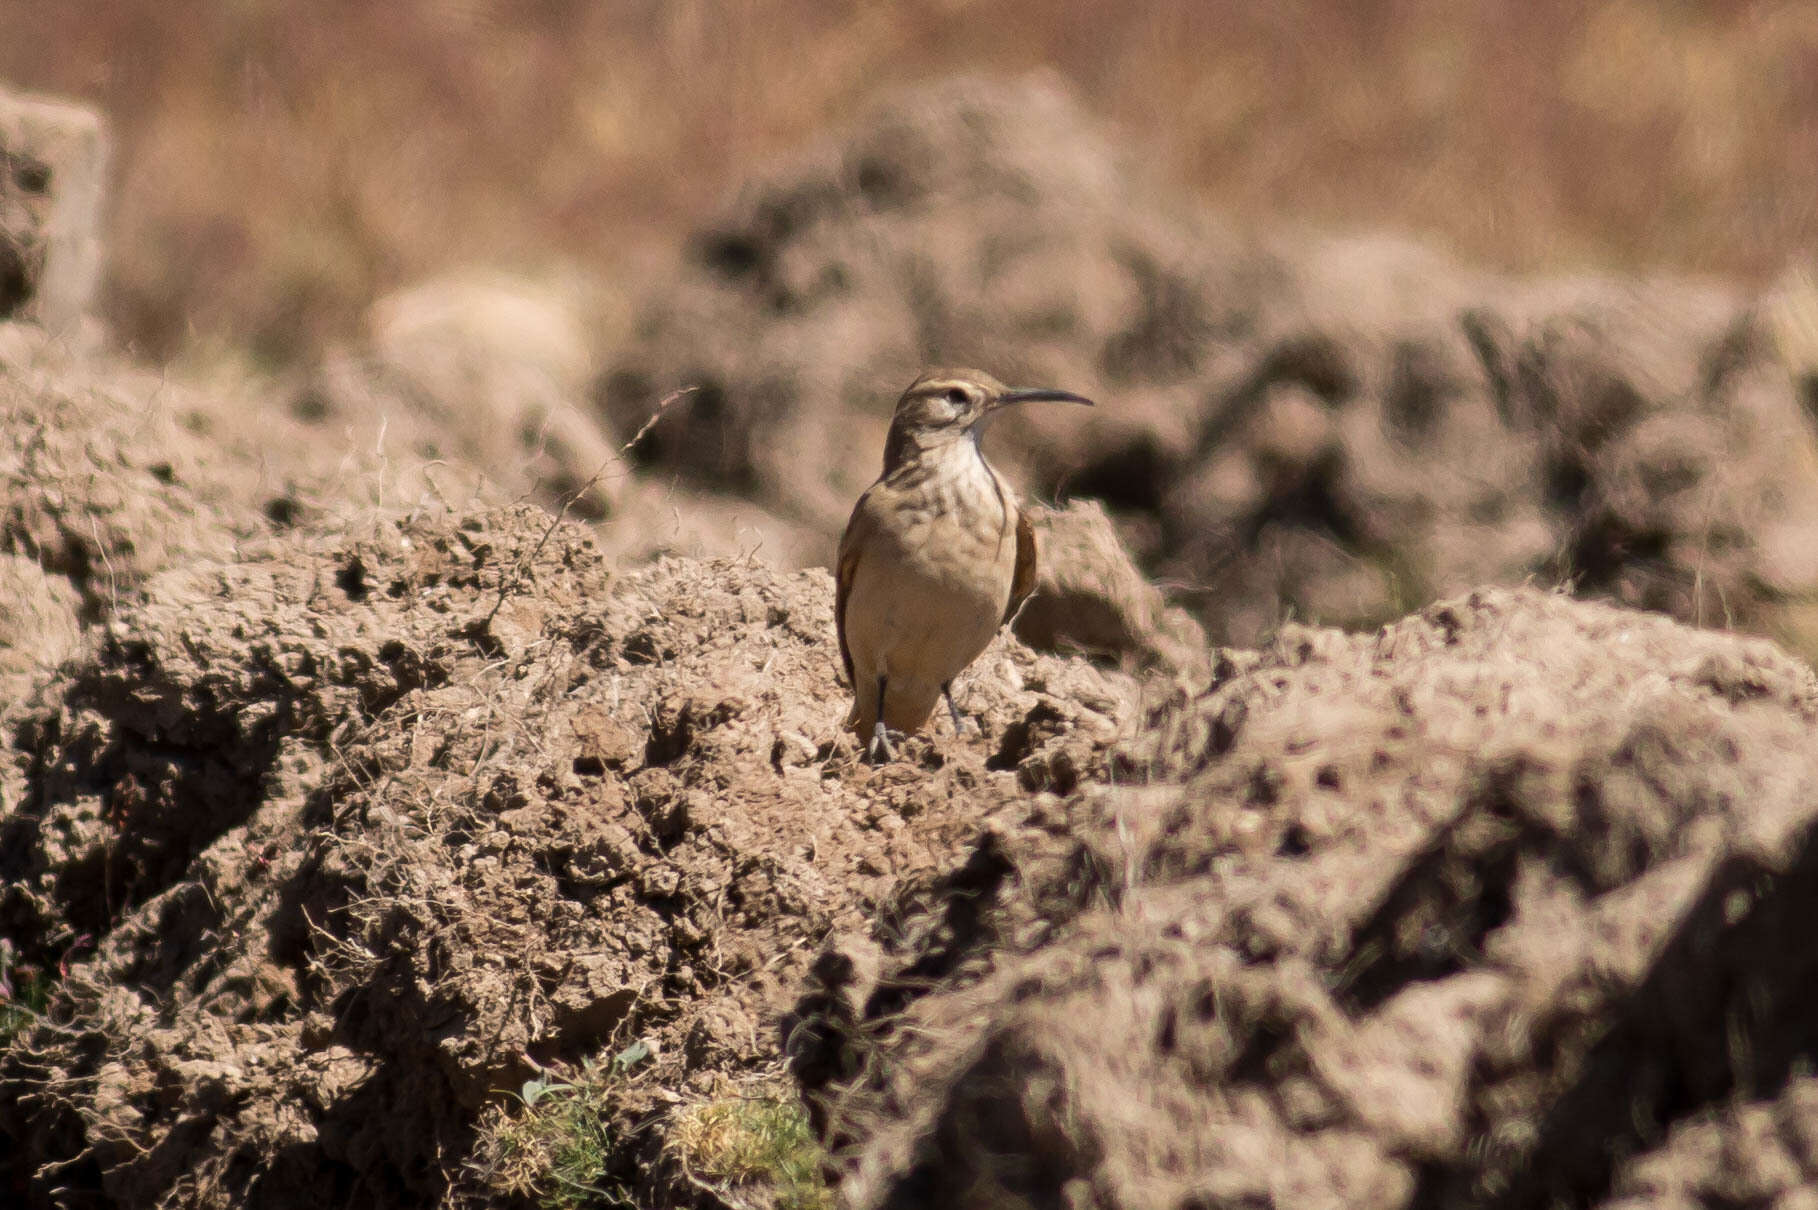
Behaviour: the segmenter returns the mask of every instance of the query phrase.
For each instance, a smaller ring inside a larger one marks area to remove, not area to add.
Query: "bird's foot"
[[[962,716],[952,694],[951,682],[943,686],[943,693],[955,735],[959,736],[964,734],[964,729]]]
[[[893,731],[880,721],[873,729],[867,749],[867,758],[876,766],[896,760],[897,755],[895,745],[904,739],[903,733]]]

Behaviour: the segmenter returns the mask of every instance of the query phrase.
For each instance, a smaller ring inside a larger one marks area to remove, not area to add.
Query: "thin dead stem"
[[[700,388],[691,385],[671,392],[662,399],[636,433],[592,473],[587,480],[565,495],[560,507],[527,556],[520,559],[510,575],[502,579],[497,596],[490,611],[469,629],[473,635],[484,635],[490,632],[490,626],[506,602],[529,578],[530,570],[553,534],[565,520],[573,505],[600,481],[606,471],[634,448],[649,432],[672,404]]]

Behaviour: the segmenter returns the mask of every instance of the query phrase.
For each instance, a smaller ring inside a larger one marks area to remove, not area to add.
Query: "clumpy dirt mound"
[[[1248,242],[1184,217],[1106,131],[1048,82],[958,80],[903,95],[743,194],[696,234],[675,274],[648,291],[633,341],[601,380],[601,406],[621,430],[641,423],[658,397],[683,384],[700,386],[657,427],[641,455],[822,533],[826,550],[875,467],[894,397],[927,364],[978,364],[1013,382],[1076,389],[1100,401],[1095,414],[1031,408],[1001,419],[991,453],[1036,493],[1101,499],[1147,570],[1176,587],[1219,641],[1258,643],[1284,615],[1349,626],[1379,624],[1445,594],[1534,578],[1705,623],[1731,623],[1817,650],[1818,451],[1788,365],[1781,308],[1692,281],[1502,280],[1393,239],[1290,236]]]
[[[79,600],[84,619],[93,621],[133,595],[152,573],[200,558],[227,556],[236,541],[266,528],[258,509],[227,490],[208,444],[183,428],[146,383],[72,371],[0,366],[0,553],[25,560],[66,581]]]
[[[993,454],[1050,487],[1059,474],[1081,473],[1088,448],[1142,462],[1161,440],[1178,453],[1192,430],[1169,391],[1145,393],[1144,383],[1182,384],[1217,352],[1235,310],[1221,300],[1254,295],[1234,282],[1236,267],[1210,255],[1206,235],[1132,193],[1127,163],[1070,97],[1046,81],[955,80],[905,96],[867,116],[839,142],[813,149],[744,194],[695,235],[675,276],[654,288],[638,315],[636,339],[602,378],[601,403],[619,429],[635,429],[663,393],[683,384],[701,388],[672,410],[640,449],[642,455],[836,533],[855,499],[876,473],[891,407],[900,391],[930,364],[981,365],[1015,385],[1047,385],[1088,392],[1119,384],[1101,413],[1007,416]]]
[[[1102,506],[1093,501],[1073,501],[1063,508],[1027,507],[1039,551],[1037,586],[1011,623],[1019,637],[1038,650],[1078,649],[1086,653],[1203,678],[1209,655],[1203,630],[1186,611],[1168,604],[1163,593],[1138,570]]]
[[[367,510],[436,502],[472,505],[501,499],[475,470],[457,462],[434,463],[294,421],[249,382],[185,383],[112,358],[76,356],[54,340],[37,339],[17,362],[0,358],[0,555],[21,559],[66,582],[87,625],[140,598],[150,578],[167,569],[231,557],[238,545],[284,529],[358,516]],[[29,651],[23,636],[7,632],[0,641]],[[13,325],[15,330],[46,335],[31,325]]]
[[[1226,332],[1251,321],[1223,302],[1255,294],[1234,284],[1246,265],[1236,248],[1215,259],[1209,235],[1154,205],[1132,205],[1123,158],[1069,97],[1046,82],[955,81],[884,106],[840,142],[813,149],[735,203],[696,236],[679,271],[647,297],[634,336],[601,379],[600,402],[612,425],[627,433],[642,427],[667,393],[686,387],[632,453],[645,466],[678,470],[696,486],[747,499],[785,533],[765,548],[770,559],[827,564],[854,501],[878,473],[889,415],[899,392],[932,363],[983,364],[1011,382],[1095,391],[1114,383],[1113,404],[1095,414],[1066,409],[1002,416],[989,443],[992,459],[1048,492],[1070,476],[1086,491],[1110,492],[1109,478],[1143,478],[1156,458],[1184,455],[1192,427],[1177,386],[1191,372],[1210,372]],[[1130,563],[1113,528],[1069,525],[1056,538],[1113,578],[1046,580],[1018,632],[1039,647],[1177,663],[1199,639],[1196,627],[1164,612],[1151,587],[1121,570]]]
[[[944,864],[988,814],[1040,784],[1066,789],[1102,772],[1105,752],[1133,723],[1133,682],[1002,641],[959,687],[968,732],[911,742],[912,765],[862,766],[842,732],[827,576],[681,559],[616,576],[579,528],[527,507],[459,515],[423,511],[241,544],[237,561],[203,562],[156,576],[11,737],[24,790],[0,805],[0,934],[31,964],[69,968],[47,1017],[14,1040],[0,1059],[0,1184],[54,1205],[68,1188],[99,1205],[263,1206],[497,1204],[494,1175],[474,1152],[477,1120],[507,1111],[525,1078],[643,1041],[657,1056],[612,1116],[614,1178],[652,1197],[661,1126],[634,1133],[665,1100],[775,1063],[776,1021],[826,931],[862,929],[897,876]]]
[[[0,347],[0,723],[15,718],[32,689],[77,649],[81,632],[143,599],[151,581],[165,570],[232,558],[237,549],[285,528],[356,515],[380,502],[394,505],[416,499],[486,500],[486,486],[472,470],[351,448],[338,438],[290,421],[245,388],[204,390],[106,358],[84,359],[35,324],[12,324],[3,328],[29,337],[16,361]]]
[[[1811,420],[1761,318],[1733,294],[1684,282],[1618,283],[1594,280],[1480,285],[1473,302],[1440,270],[1429,270],[1437,298],[1371,318],[1375,332],[1315,313],[1303,329],[1260,351],[1251,377],[1221,398],[1200,429],[1195,467],[1169,487],[1160,505],[1161,529],[1152,549],[1162,575],[1192,586],[1187,595],[1221,636],[1252,642],[1268,631],[1283,604],[1305,617],[1356,624],[1377,621],[1469,585],[1538,579],[1704,624],[1727,624],[1772,634],[1810,652],[1818,647],[1810,605],[1818,585],[1818,455]],[[1368,295],[1328,285],[1333,301]],[[1320,254],[1337,263],[1354,254],[1332,246]]]
[[[0,321],[29,320],[71,338],[82,323],[100,276],[102,261],[101,229],[108,142],[105,123],[89,108],[20,94],[0,87]]]
[[[1112,782],[1011,810],[951,875],[917,883],[872,942],[837,945],[821,958],[791,1050],[831,1141],[850,1150],[844,1188],[855,1207],[1023,1204],[1053,1206],[1403,1206],[1584,1204],[1646,1187],[1687,1152],[1709,1153],[1716,1127],[1684,1127],[1667,1140],[1663,1160],[1634,1160],[1685,1118],[1787,1090],[1777,1109],[1738,1109],[1726,1138],[1776,1114],[1810,1133],[1809,1097],[1787,1078],[1818,1057],[1818,1026],[1809,1009],[1818,961],[1807,940],[1818,888],[1818,676],[1768,643],[1691,630],[1661,618],[1534,592],[1494,590],[1451,601],[1369,635],[1291,627],[1261,653],[1226,654],[1211,692],[1154,710],[1141,738],[1112,757]],[[1818,1193],[1801,1168],[1781,1183]]]
[[[1793,1207],[1812,1204],[1818,1184],[1818,1081],[1804,1074],[1791,1079],[1778,1099],[1717,1107],[1675,1128],[1662,1147],[1623,1165],[1615,1181],[1615,1197],[1605,1204],[1611,1210],[1641,1210],[1652,1207],[1701,1206],[1764,1206]]]
[[[293,416],[331,431],[353,428],[369,444],[377,435],[426,462],[450,456],[484,470],[505,498],[533,497],[554,509],[566,504],[574,516],[595,521],[611,513],[629,475],[611,435],[587,406],[587,390],[597,362],[580,287],[468,270],[421,282],[376,301],[367,317],[365,337],[354,345],[332,350],[291,400]]]
[[[14,554],[0,554],[0,655],[0,717],[4,716],[25,694],[37,673],[74,653],[79,641],[79,598],[66,580],[46,573],[37,563]]]
[[[1580,589],[1704,624],[1725,624],[1773,632],[1809,652],[1818,648],[1813,611],[1818,574],[1818,446],[1790,364],[1775,339],[1771,316],[1716,289],[1595,282],[1556,285],[1542,295],[1539,318],[1514,319],[1515,343],[1491,335],[1495,320],[1479,312],[1466,318],[1489,367],[1493,401],[1512,416],[1512,427],[1538,438],[1539,472],[1556,546],[1546,570]]]

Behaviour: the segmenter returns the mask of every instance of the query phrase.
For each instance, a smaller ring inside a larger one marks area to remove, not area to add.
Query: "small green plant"
[[[19,961],[17,950],[9,939],[0,938],[0,1047],[4,1047],[43,1013],[49,1002],[53,986],[52,980],[36,967]]]
[[[769,1090],[760,1094],[705,1102],[678,1112],[668,1137],[668,1152],[693,1180],[718,1189],[768,1187],[776,1210],[831,1210],[835,1197],[822,1176],[825,1154],[814,1135],[802,1104],[793,1094]]]
[[[488,1182],[502,1194],[535,1199],[547,1210],[581,1210],[585,1207],[633,1205],[629,1192],[611,1176],[611,1161],[618,1142],[611,1124],[616,1102],[631,1071],[652,1057],[651,1047],[639,1039],[607,1060],[590,1061],[570,1080],[557,1080],[549,1072],[524,1082],[517,1096],[522,1112],[501,1111],[484,1130],[479,1152]]]

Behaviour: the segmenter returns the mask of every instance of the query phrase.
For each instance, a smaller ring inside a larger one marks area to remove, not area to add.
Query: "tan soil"
[[[484,1139],[528,1076],[567,1074],[641,1039],[655,1052],[611,1105],[610,1175],[648,1206],[769,1204],[764,1186],[722,1196],[682,1179],[664,1150],[679,1107],[794,1071],[854,1207],[1809,1205],[1818,1194],[1810,922],[1818,912],[1818,677],[1773,643],[1683,624],[1734,624],[1812,648],[1808,596],[1818,578],[1809,284],[1795,272],[1758,301],[1709,283],[1500,282],[1389,239],[1239,241],[1177,212],[1051,87],[969,82],[889,106],[737,201],[637,308],[586,429],[547,424],[579,391],[575,330],[537,305],[507,308],[547,341],[491,340],[492,293],[403,295],[352,353],[375,411],[237,381],[158,376],[20,323],[0,333],[0,954],[52,983],[49,1009],[0,1046],[0,1202],[47,1207],[443,1207],[514,1204]],[[1013,416],[990,448],[1042,496],[1088,496],[1042,511],[1043,591],[961,683],[962,735],[941,720],[888,767],[860,763],[843,717],[824,556],[876,460],[893,393],[935,359],[1096,394],[1097,412]],[[577,476],[640,429],[667,390],[694,385],[630,452],[640,468],[552,518]],[[1651,607],[1679,619],[1509,585],[1528,579]],[[1282,613],[1361,624],[1380,630],[1279,626]]]
[[[627,1127],[655,1105],[653,1090],[699,1091],[776,1061],[776,1022],[825,932],[863,927],[898,875],[943,862],[991,809],[1020,796],[1019,777],[1082,778],[1134,713],[1134,684],[1076,661],[1034,656],[1011,641],[987,654],[959,693],[973,731],[915,744],[916,762],[873,771],[842,738],[827,576],[680,560],[615,576],[579,529],[528,506],[495,513],[372,515],[358,527],[243,543],[235,559],[166,571],[54,685],[13,734],[28,786],[0,821],[5,856],[0,926],[31,963],[68,963],[55,1019],[23,1034],[0,1061],[0,1129],[22,1143],[6,1179],[42,1199],[73,1178],[123,1205],[420,1204],[486,1198],[486,1173],[465,1166],[478,1116],[545,1065],[642,1037],[660,1056],[620,1115]],[[649,1191],[644,1135],[617,1157],[622,1178]]]
[[[803,1000],[795,1062],[847,1158],[845,1191],[853,1206],[1558,1205],[1669,1185],[1718,1199],[1725,1189],[1818,1191],[1803,1139],[1812,1099],[1788,1080],[1818,1047],[1809,1001],[1818,961],[1799,940],[1818,907],[1818,676],[1771,646],[1536,592],[1487,591],[1441,605],[1370,635],[1291,627],[1261,652],[1228,657],[1217,688],[1166,708],[1110,761],[1117,783],[1010,809],[931,891],[916,890],[877,941],[838,945],[818,967],[822,986]],[[1746,1182],[1722,1139],[1783,1158]],[[1780,1106],[1725,1108],[1787,1089]],[[1639,1158],[1683,1120],[1658,1156]]]

